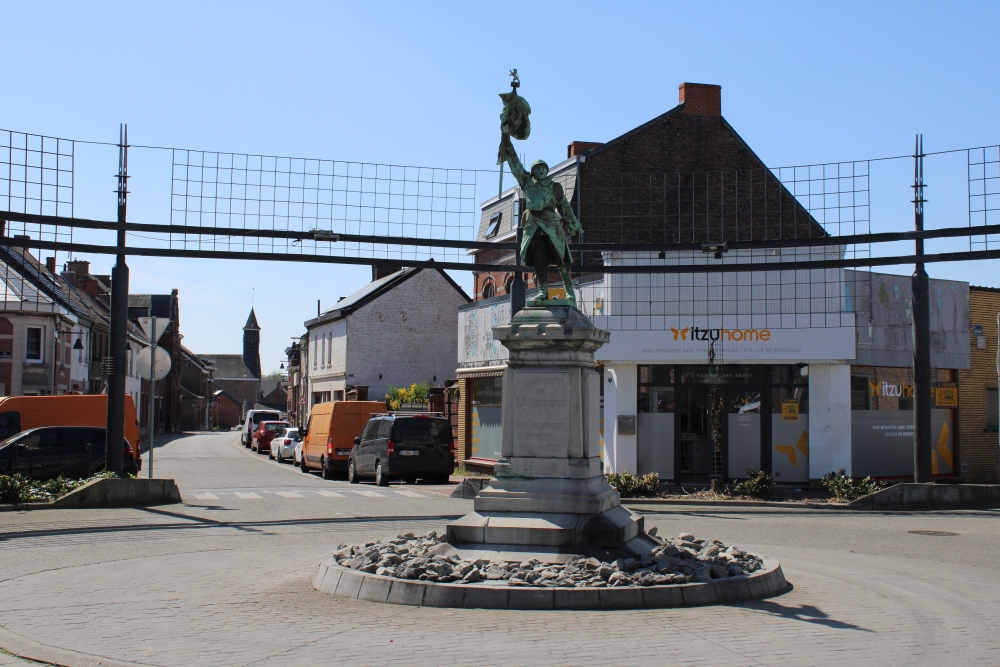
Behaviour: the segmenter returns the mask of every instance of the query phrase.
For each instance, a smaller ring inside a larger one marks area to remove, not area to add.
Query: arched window
[[[484,281],[482,289],[482,299],[488,299],[494,297],[496,292],[495,280],[491,277],[487,277]]]
[[[504,289],[505,293],[510,294],[512,290],[512,287],[514,279],[514,274],[507,274],[504,280]]]

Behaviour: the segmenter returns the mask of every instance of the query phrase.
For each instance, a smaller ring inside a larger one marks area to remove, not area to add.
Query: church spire
[[[260,352],[259,353],[260,339],[260,329],[254,311],[252,307],[247,322],[244,327],[243,344],[243,361],[246,367],[253,373],[254,377],[259,379],[261,375]]]

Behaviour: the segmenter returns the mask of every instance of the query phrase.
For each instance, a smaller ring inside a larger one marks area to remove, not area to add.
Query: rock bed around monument
[[[360,572],[399,579],[437,583],[503,585],[522,587],[602,588],[636,586],[659,586],[703,582],[750,574],[762,568],[762,558],[716,540],[697,539],[689,533],[666,539],[647,533],[658,544],[646,559],[618,559],[608,562],[593,557],[573,556],[565,563],[551,564],[529,559],[520,563],[484,560],[465,560],[458,556],[438,553],[445,543],[433,531],[425,535],[404,534],[392,539],[357,545],[342,545],[332,555],[340,566]]]

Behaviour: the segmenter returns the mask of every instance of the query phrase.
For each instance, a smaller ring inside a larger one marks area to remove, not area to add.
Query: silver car
[[[270,444],[270,458],[282,463],[289,459],[294,459],[296,447],[301,441],[298,428],[294,427],[289,427],[275,435]]]

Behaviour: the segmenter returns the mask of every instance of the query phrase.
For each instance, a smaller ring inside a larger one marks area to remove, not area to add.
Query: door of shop
[[[762,431],[765,425],[762,414],[768,414],[764,401],[766,395],[762,387],[727,387],[724,394],[725,469],[727,478],[743,478],[747,476],[747,468],[761,470],[764,466],[761,453],[761,443],[765,441]]]
[[[760,386],[732,387],[701,385],[682,385],[677,388],[677,446],[675,463],[678,483],[705,483],[712,478],[744,478],[748,467],[759,469],[763,467],[761,443],[765,441],[763,430],[766,426],[761,416],[767,408],[764,404],[766,393]]]

